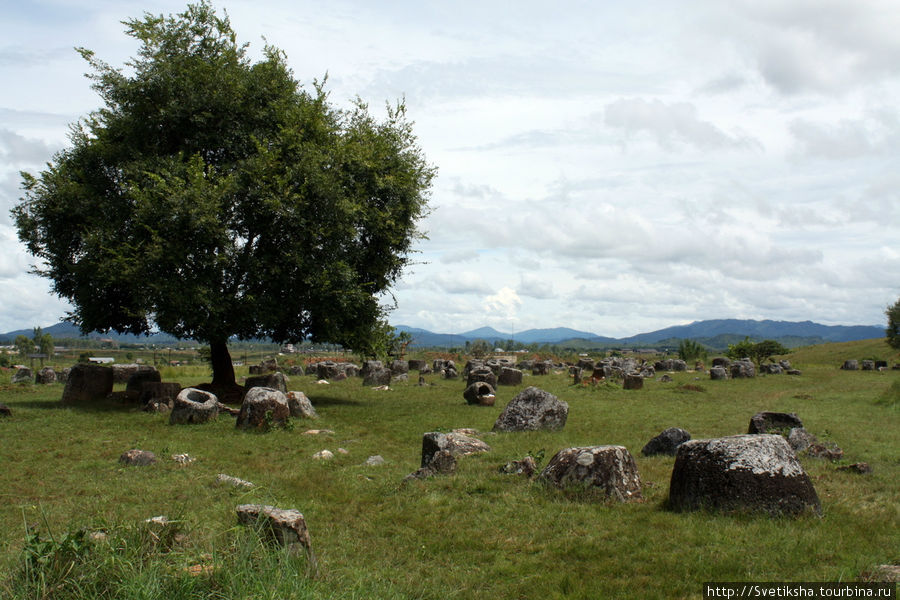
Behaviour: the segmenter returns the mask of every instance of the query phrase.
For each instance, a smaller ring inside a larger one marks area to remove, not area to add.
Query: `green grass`
[[[505,403],[522,388],[500,387],[495,408],[467,406],[462,398],[463,383],[427,377],[432,385],[396,384],[386,393],[364,388],[358,379],[316,386],[312,377],[291,377],[290,388],[306,391],[321,417],[316,421],[295,421],[292,429],[259,434],[238,431],[228,416],[203,426],[169,426],[166,416],[143,413],[131,406],[110,403],[74,408],[59,406],[62,386],[11,386],[0,378],[0,397],[15,413],[0,424],[0,598],[697,598],[705,581],[850,581],[875,565],[900,562],[900,410],[900,372],[845,372],[838,369],[844,358],[880,356],[895,363],[897,354],[880,340],[809,347],[789,356],[803,374],[718,382],[693,373],[675,373],[673,383],[646,382],[642,391],[624,391],[617,386],[573,387],[565,376],[526,377],[525,385],[539,385],[570,404],[565,430],[482,436],[493,451],[460,459],[457,474],[401,484],[402,478],[419,466],[422,433],[468,426],[488,433]],[[824,516],[783,519],[751,514],[671,513],[664,508],[674,458],[640,456],[641,447],[664,428],[679,425],[698,438],[745,433],[752,415],[761,410],[796,412],[811,432],[844,448],[844,463],[867,461],[875,472],[862,476],[835,470],[837,465],[801,457],[822,501]],[[498,474],[498,466],[543,448],[547,459],[564,446],[623,444],[634,454],[644,483],[644,503],[619,505],[555,490],[516,476]],[[319,561],[319,576],[307,578],[305,559],[266,546],[236,524],[235,506],[251,501],[298,509],[305,514]],[[150,544],[143,519],[162,514],[179,521],[177,542]],[[29,571],[22,551],[37,544],[25,531],[32,523],[55,559]],[[160,462],[145,468],[121,467],[117,457],[130,447],[154,451]],[[61,536],[82,531],[108,531],[108,541],[71,549]],[[209,378],[200,366],[165,370],[164,379],[192,385]],[[215,485],[217,472],[253,481],[258,487],[246,492]],[[337,454],[333,462],[316,462],[311,455],[326,447]],[[187,452],[198,460],[183,467],[168,457]],[[335,430],[332,436],[304,436],[308,428]],[[362,466],[375,453],[387,459],[381,467]],[[194,577],[185,569],[204,564],[209,574]]]

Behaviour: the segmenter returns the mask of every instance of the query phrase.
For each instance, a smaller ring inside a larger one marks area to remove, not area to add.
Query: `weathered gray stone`
[[[269,357],[260,362],[258,365],[252,365],[248,368],[251,375],[263,375],[270,372],[274,372],[278,371],[278,362],[276,357]]]
[[[730,375],[732,379],[745,378],[752,378],[756,376],[756,369],[752,361],[746,360],[740,360],[732,363],[730,369]]]
[[[285,394],[276,389],[263,387],[254,387],[249,390],[244,397],[236,423],[236,427],[244,429],[263,429],[271,425],[284,425],[290,418],[290,409]]]
[[[442,377],[445,379],[458,379],[459,375],[456,369],[452,367],[448,367],[442,370]]]
[[[859,364],[857,360],[853,359],[849,359],[844,362],[841,368],[843,370],[859,370]]]
[[[810,509],[821,515],[821,505],[811,481],[798,461],[794,452],[782,436],[770,434],[748,434],[714,439],[688,441],[679,446],[670,482],[669,507],[678,511],[701,509],[760,511],[775,514],[797,515]]]
[[[470,385],[465,389],[463,395],[468,405],[490,406],[494,406],[496,395],[495,389],[488,383],[483,381],[476,381]]]
[[[713,367],[719,366],[729,370],[731,364],[731,360],[726,357],[714,357],[711,363]]]
[[[792,449],[797,453],[801,452],[807,449],[809,446],[817,441],[815,436],[809,432],[803,427],[792,427],[787,436],[787,440]]]
[[[139,399],[139,403],[145,406],[150,403],[165,403],[171,410],[175,399],[182,389],[179,383],[175,382],[144,382],[141,387],[141,391]]]
[[[539,375],[549,375],[552,371],[553,366],[552,362],[548,361],[543,361],[541,362],[535,362],[532,367],[532,375],[538,376]]]
[[[156,457],[153,452],[136,449],[125,451],[119,458],[119,462],[127,466],[147,466],[156,462]]]
[[[641,480],[633,457],[624,446],[608,445],[567,448],[559,451],[549,462],[539,476],[541,480],[560,488],[575,487],[582,487],[588,490],[601,492],[603,496],[623,502],[642,500]]]
[[[644,456],[663,455],[675,456],[678,446],[691,439],[690,433],[683,429],[675,427],[671,427],[664,430],[645,445],[641,452]]]
[[[474,382],[486,382],[495,390],[497,386],[497,375],[489,368],[483,367],[485,368],[478,368],[470,370],[467,377],[467,386],[471,386]]]
[[[11,384],[27,383],[31,383],[35,380],[35,375],[31,369],[26,367],[18,368],[16,372],[12,377],[11,380]]]
[[[359,374],[363,377],[367,377],[370,373],[382,370],[384,367],[382,361],[374,360],[365,360],[362,364]]]
[[[537,470],[537,464],[534,458],[529,455],[520,460],[511,461],[499,467],[499,472],[503,474],[510,474],[523,475],[529,478],[531,478]]]
[[[136,363],[130,363],[126,364],[112,364],[111,367],[113,371],[114,383],[124,383],[126,384],[133,375],[141,371],[156,371],[155,367]]]
[[[383,368],[370,370],[366,373],[363,380],[363,385],[368,386],[378,386],[389,385],[392,378],[392,374],[391,370]]]
[[[581,357],[576,364],[576,366],[584,370],[589,371],[593,371],[595,363],[593,359]]]
[[[268,505],[247,504],[237,506],[236,510],[239,524],[247,526],[255,527],[260,533],[273,542],[288,548],[292,552],[305,551],[308,561],[310,574],[315,575],[317,568],[317,560],[314,553],[307,524],[303,515],[300,511],[292,509],[280,509]]]
[[[875,371],[875,361],[866,359],[861,361],[861,370],[866,371]]]
[[[840,460],[843,456],[843,450],[833,442],[823,442],[815,439],[806,450],[807,455],[814,458],[832,461],[832,462]]]
[[[408,363],[408,371],[421,371],[427,368],[427,362],[422,359],[409,359],[407,365]]]
[[[216,475],[216,482],[220,485],[228,485],[237,488],[252,489],[256,486],[251,482],[221,473]]]
[[[157,383],[161,382],[161,377],[160,373],[155,367],[142,365],[139,369],[135,370],[129,377],[126,384],[126,395],[129,399],[136,400],[140,400],[144,383]]]
[[[408,374],[409,370],[410,370],[408,361],[396,359],[391,362],[390,367],[391,372],[394,376],[402,374]]]
[[[447,451],[454,457],[464,456],[474,454],[487,452],[491,450],[490,446],[475,437],[459,433],[430,432],[423,434],[421,467],[428,467],[433,461],[436,454],[441,451]]]
[[[319,380],[328,380],[336,378],[339,374],[343,372],[339,364],[332,361],[323,361],[316,364],[316,373]]]
[[[291,391],[286,394],[286,400],[287,400],[291,417],[311,419],[317,419],[318,416],[310,400],[303,392],[297,391]]]
[[[583,371],[582,367],[573,366],[569,366],[569,374],[573,380],[573,385],[577,385],[581,383]]]
[[[493,430],[507,432],[546,429],[553,430],[562,429],[565,425],[568,413],[568,404],[549,393],[536,387],[531,386],[516,395],[507,405],[494,424]]]
[[[57,382],[57,377],[56,373],[52,367],[47,366],[39,370],[35,377],[35,383],[39,384],[44,385],[52,384]]]
[[[288,381],[282,372],[275,372],[249,377],[245,381],[244,387],[245,393],[256,387],[276,389],[286,395]]]
[[[61,403],[70,404],[104,399],[113,391],[113,369],[107,366],[79,363],[71,367],[62,396]]]
[[[219,413],[220,405],[216,396],[212,393],[194,388],[184,388],[176,397],[170,415],[170,424],[201,424],[216,419]]]
[[[755,415],[751,418],[748,430],[749,434],[775,433],[787,436],[790,430],[794,428],[803,428],[803,423],[795,413],[786,413],[763,411]]]

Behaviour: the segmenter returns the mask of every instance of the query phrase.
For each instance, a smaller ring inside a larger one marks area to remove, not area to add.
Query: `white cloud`
[[[538,274],[530,273],[522,273],[520,276],[520,283],[518,287],[518,291],[521,296],[542,300],[548,300],[556,298],[553,281]]]
[[[464,250],[452,251],[442,254],[440,260],[444,263],[450,264],[477,261],[479,256],[477,250],[465,249]]]
[[[757,144],[752,138],[743,134],[728,134],[710,122],[700,119],[696,108],[692,103],[682,102],[668,104],[657,99],[650,101],[640,98],[622,98],[607,105],[604,112],[604,122],[610,127],[621,130],[628,136],[643,133],[647,133],[661,145],[666,148],[672,147],[674,143],[682,143],[701,149],[744,148],[751,147]]]
[[[54,150],[41,140],[30,139],[4,128],[0,128],[0,160],[6,164],[12,166],[39,164],[50,160]]]
[[[503,287],[495,293],[486,297],[483,305],[489,316],[510,319],[515,319],[517,310],[522,305],[522,301],[514,289],[507,287]]]
[[[751,19],[737,30],[755,56],[760,73],[773,88],[784,94],[815,93],[832,93],[843,94],[859,86],[865,86],[885,78],[896,78],[900,72],[900,42],[895,34],[900,26],[900,13],[892,0],[867,0],[849,3],[838,0],[796,0],[791,2],[747,0],[741,4],[741,13]]]
[[[890,154],[895,155],[900,151],[900,117],[895,109],[883,109],[876,111],[870,111],[856,119],[843,118],[833,122],[818,122],[805,119],[795,119],[789,124],[790,131],[796,140],[801,153],[806,156],[833,159],[841,159],[856,158],[868,155]]]

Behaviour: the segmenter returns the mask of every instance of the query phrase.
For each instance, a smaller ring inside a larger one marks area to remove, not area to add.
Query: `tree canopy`
[[[375,119],[360,99],[349,110],[332,107],[322,81],[305,90],[294,78],[280,49],[266,45],[261,61],[250,62],[246,45],[239,45],[229,22],[204,1],[173,17],[146,15],[124,22],[127,34],[142,43],[138,55],[118,70],[85,49],[78,49],[93,70],[89,76],[104,105],[71,127],[70,143],[38,176],[22,173],[25,195],[13,211],[19,237],[39,261],[34,271],[52,280],[54,291],[75,307],[69,318],[85,330],[141,334],[157,329],[210,344],[215,382],[234,383],[227,340],[268,337],[277,342],[327,341],[353,348],[365,346],[388,310],[380,299],[408,264],[434,173],[418,146],[402,102],[387,107],[385,119]]]
[[[887,308],[885,312],[887,317],[886,338],[888,345],[895,349],[900,350],[900,298],[895,303]]]
[[[750,358],[755,362],[757,366],[761,366],[763,362],[777,356],[789,354],[792,351],[775,340],[765,340],[754,343],[747,337],[743,341],[736,344],[730,344],[727,354],[728,357],[733,359]]]

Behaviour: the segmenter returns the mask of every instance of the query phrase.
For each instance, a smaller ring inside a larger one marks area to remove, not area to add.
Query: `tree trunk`
[[[213,372],[212,386],[232,386],[236,385],[236,379],[231,357],[227,347],[227,342],[223,340],[210,340],[210,360]]]
[[[210,340],[210,360],[213,371],[213,381],[209,384],[203,384],[196,386],[200,389],[211,392],[216,395],[220,402],[227,403],[241,403],[243,396],[243,388],[236,383],[235,373],[230,354],[228,350],[226,340]]]

